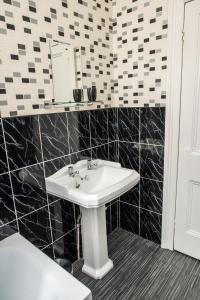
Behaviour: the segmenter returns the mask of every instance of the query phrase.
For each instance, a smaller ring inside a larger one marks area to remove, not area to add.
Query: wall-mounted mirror
[[[74,47],[68,43],[64,43],[56,41],[51,41],[50,46],[51,57],[52,65],[53,85],[54,95],[54,104],[62,104],[74,102],[79,102],[83,100],[83,95],[82,91],[83,87],[82,78],[82,65],[81,52],[80,48]]]

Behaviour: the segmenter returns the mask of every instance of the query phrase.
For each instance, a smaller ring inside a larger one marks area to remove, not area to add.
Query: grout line
[[[60,237],[59,238],[54,240],[52,244],[52,245],[56,242],[57,242],[62,239],[62,238],[66,236],[77,229],[75,226],[74,228],[69,231],[68,232],[64,234]]]
[[[154,211],[141,207],[140,206],[141,210],[149,211],[148,212],[156,214],[162,216],[162,213],[157,213],[159,212]]]
[[[141,177],[141,179],[149,180],[152,181],[162,183],[164,182],[156,179],[154,179],[145,177]]]
[[[50,246],[53,246],[54,243],[57,242],[67,235],[71,233],[72,231],[76,230],[76,227],[75,227],[68,232],[62,235],[62,236],[55,240],[54,241],[43,248],[40,250],[44,250]],[[54,252],[54,249],[53,250]]]
[[[4,223],[1,225],[0,224],[0,229],[9,225],[17,221],[17,218],[16,218],[11,221]]]
[[[49,244],[43,248],[39,250],[41,250],[42,251],[46,249],[51,246],[52,246],[53,254],[54,257],[54,253],[53,244],[51,243]],[[55,256],[54,259],[55,261]]]
[[[16,207],[15,198],[13,187],[11,176],[10,167],[9,163],[8,154],[7,145],[5,137],[4,124],[3,120],[2,122],[2,129],[4,144],[5,146],[6,158],[8,170],[8,173],[10,181],[10,185],[12,194],[13,204],[14,206],[15,220],[12,221],[15,221],[16,220],[17,225],[17,229],[19,233],[19,227],[18,216]]]
[[[151,146],[164,148],[165,146],[164,145],[152,144],[146,143],[142,143],[139,141],[140,142],[135,141],[131,142],[133,141],[119,140],[119,142],[127,143],[132,144],[137,144],[147,146]],[[140,128],[140,125],[139,126]],[[140,133],[139,134],[140,136]]]
[[[10,171],[10,173],[12,173],[22,170],[26,168],[30,168],[38,165],[42,165],[43,163],[43,161],[42,161],[40,162],[39,162],[32,164],[24,166],[25,167],[17,168],[15,169]]]
[[[47,204],[39,208],[35,209],[35,210],[30,212],[18,217],[18,220],[20,220],[32,214],[34,214],[34,213],[39,211],[45,208],[48,208],[48,201]],[[55,200],[54,204],[56,202]]]
[[[140,209],[139,208],[142,210],[148,211],[149,212],[154,213],[158,215],[162,216],[162,213],[159,213],[145,208],[141,207],[138,206],[133,204],[127,203],[123,201],[119,201],[122,203],[133,207]]]

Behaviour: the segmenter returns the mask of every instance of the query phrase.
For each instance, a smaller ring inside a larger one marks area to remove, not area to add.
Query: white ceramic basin
[[[82,224],[81,228],[82,232],[83,256],[84,260],[83,272],[96,279],[100,279],[106,275],[113,267],[113,263],[108,256],[106,229],[106,218],[105,213],[106,209],[105,204],[117,198],[135,186],[140,181],[140,175],[134,170],[124,168],[123,169],[119,163],[101,160],[95,160],[97,168],[88,170],[87,165],[87,160],[77,162],[73,167],[73,170],[79,171],[79,174],[74,177],[69,176],[69,167],[70,165],[65,167],[46,179],[46,186],[47,192],[54,195],[62,198],[81,206],[82,220]]]
[[[70,274],[59,266],[47,256],[40,251],[23,237],[17,233],[0,242],[0,299],[3,300],[87,300],[92,300],[92,296],[90,290],[77,280]]]
[[[77,163],[73,166],[75,170],[78,170],[80,175],[73,178],[68,175],[68,165],[46,179],[46,184],[47,192],[62,198],[86,208],[92,208],[99,207],[115,199],[132,188],[138,183],[140,179],[140,175],[134,170],[123,168],[122,169],[121,164],[113,162],[101,160],[94,160],[97,164],[97,168],[92,170],[87,170],[87,162],[88,161],[84,160]],[[77,188],[77,184],[81,186]],[[80,177],[84,178],[82,181]]]

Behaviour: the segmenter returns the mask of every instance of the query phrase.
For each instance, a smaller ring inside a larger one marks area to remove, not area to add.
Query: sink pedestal
[[[85,208],[81,207],[82,217],[82,233],[83,251],[84,265],[82,271],[88,275],[95,279],[100,279],[104,277],[113,267],[113,262],[109,259],[108,254],[107,239],[106,226],[106,222],[105,205],[97,208]]]

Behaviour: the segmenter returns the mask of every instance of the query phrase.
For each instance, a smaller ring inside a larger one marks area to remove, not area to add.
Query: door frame
[[[165,149],[165,157],[164,176],[163,199],[162,235],[161,247],[172,250],[174,249],[174,242],[175,220],[176,208],[177,186],[178,167],[179,145],[180,123],[181,99],[182,69],[183,49],[184,31],[183,33],[184,26],[185,8],[185,4],[194,0],[168,0],[168,22],[169,26],[168,31],[168,72],[167,89],[166,112],[166,126]]]

